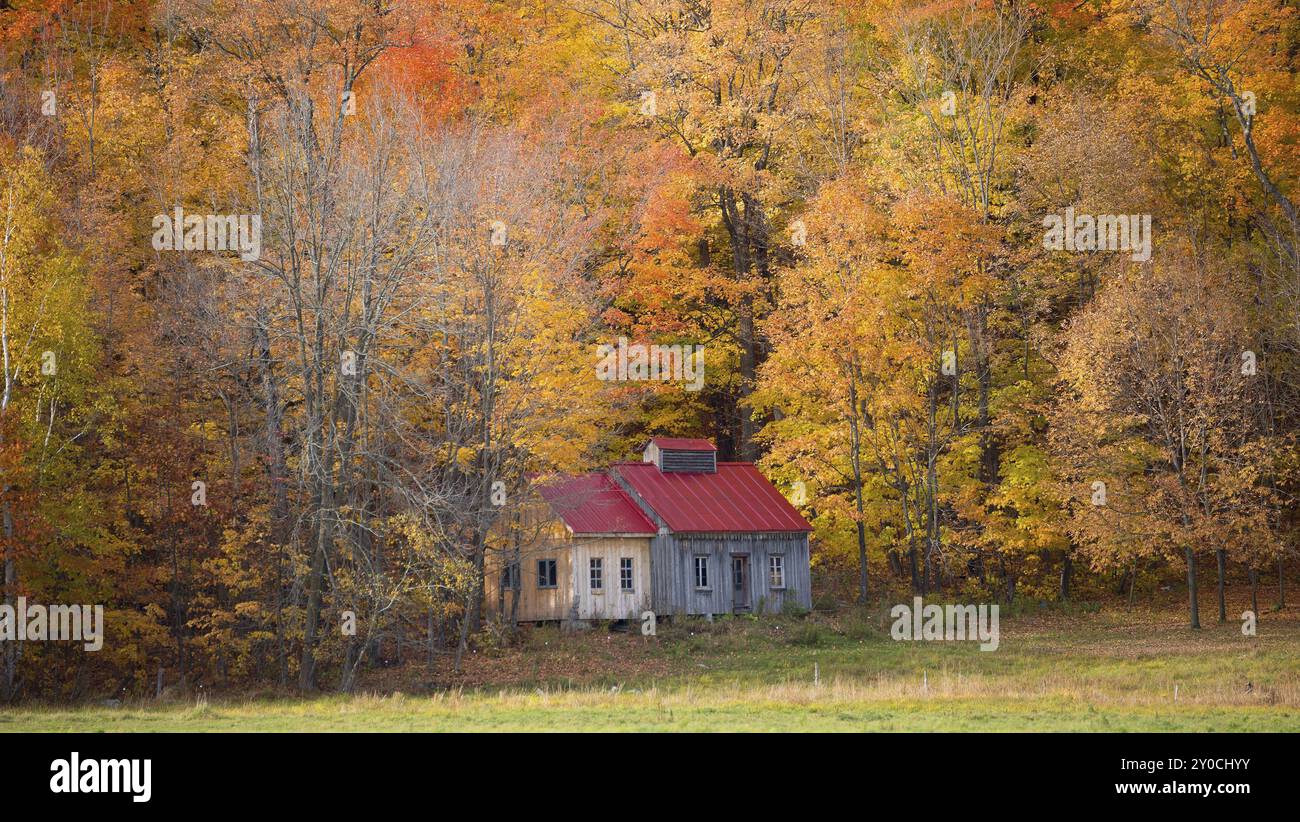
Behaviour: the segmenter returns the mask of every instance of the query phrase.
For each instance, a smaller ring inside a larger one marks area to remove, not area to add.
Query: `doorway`
[[[750,572],[748,555],[731,555],[732,571],[733,612],[738,613],[749,612],[751,608],[749,588]]]

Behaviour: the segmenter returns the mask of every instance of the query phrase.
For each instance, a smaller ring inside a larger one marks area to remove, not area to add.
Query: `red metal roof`
[[[575,534],[638,534],[653,535],[657,533],[657,527],[643,512],[634,500],[607,475],[601,472],[570,477],[563,477],[538,487],[538,491],[556,513]]]
[[[811,527],[799,513],[757,469],[752,463],[724,463],[717,463],[717,473],[663,473],[653,463],[618,463],[613,469],[674,532],[771,532],[812,531]]]
[[[654,437],[650,441],[662,450],[712,451],[717,451],[716,446],[708,440],[702,439],[659,437]]]

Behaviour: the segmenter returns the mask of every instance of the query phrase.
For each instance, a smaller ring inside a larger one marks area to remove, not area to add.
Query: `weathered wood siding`
[[[729,533],[708,534],[700,533],[658,535],[651,543],[653,590],[652,609],[658,614],[721,614],[734,612],[731,557],[738,555],[749,556],[748,606],[753,612],[780,613],[787,603],[806,609],[811,608],[810,556],[807,534],[782,532],[745,534]],[[785,588],[772,588],[769,577],[769,557],[774,554],[784,556]],[[694,574],[694,556],[708,556],[709,568],[709,589],[696,590]]]
[[[521,550],[519,604],[516,614],[519,621],[541,621],[566,619],[574,598],[573,573],[570,548],[567,541],[557,540],[526,547]],[[498,593],[502,580],[505,557],[494,557],[489,566],[485,563],[484,581],[486,605],[489,611],[495,613],[498,605]],[[538,584],[538,560],[555,559],[557,563],[555,588],[541,588]],[[503,615],[509,617],[512,593],[507,589],[504,598]]]
[[[642,612],[651,610],[651,570],[650,541],[649,537],[575,537],[572,542],[574,603],[570,618],[588,620],[639,619]],[[631,592],[622,591],[620,585],[620,561],[624,558],[632,558],[634,588]],[[590,584],[590,561],[593,557],[603,560],[603,588],[601,592],[592,591]]]
[[[753,612],[779,613],[787,602],[805,609],[812,608],[809,535],[805,532],[740,533],[671,533],[666,523],[624,479],[615,474],[614,478],[658,528],[660,533],[650,541],[652,584],[651,610],[660,615],[684,614],[689,615],[734,613],[731,579],[731,555],[741,554],[750,556],[750,607]],[[775,553],[785,556],[785,589],[771,589],[768,577],[768,557]],[[698,553],[709,556],[710,588],[706,591],[695,590],[693,559]]]
[[[594,536],[573,536],[558,521],[543,530],[527,545],[521,546],[520,600],[516,616],[520,622],[616,619],[639,619],[642,612],[651,609],[651,560],[648,537]],[[485,605],[489,613],[497,613],[503,571],[510,555],[505,551],[490,553],[486,559],[484,577]],[[555,559],[557,563],[557,584],[555,588],[539,588],[537,564],[542,559]],[[595,556],[603,560],[604,584],[603,593],[594,593],[590,588],[589,560]],[[625,557],[633,558],[634,590],[626,593],[620,589],[619,560]],[[512,592],[506,589],[501,614],[509,618]]]

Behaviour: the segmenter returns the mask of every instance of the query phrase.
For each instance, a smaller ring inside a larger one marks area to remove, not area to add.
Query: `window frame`
[[[635,571],[634,558],[630,557],[621,557],[619,561],[619,591],[625,593],[635,593]]]
[[[772,590],[786,590],[786,575],[785,558],[783,554],[770,554],[768,558],[769,562],[768,574],[769,586]],[[776,581],[776,575],[779,570],[780,578],[779,585]]]
[[[537,588],[540,590],[550,590],[558,588],[558,560],[553,558],[542,558],[537,560]],[[548,562],[550,572],[549,577],[544,573],[543,569]],[[545,580],[549,579],[549,585]]]
[[[513,560],[506,564],[502,571],[501,586],[503,590],[518,592],[521,590],[521,563]]]
[[[599,595],[604,593],[603,581],[604,577],[603,572],[603,557],[590,557],[588,565],[589,573],[588,577],[589,589],[592,594]]]
[[[696,591],[711,591],[709,567],[709,556],[705,554],[695,554],[693,557],[693,578]],[[701,584],[701,570],[703,570],[703,584]]]

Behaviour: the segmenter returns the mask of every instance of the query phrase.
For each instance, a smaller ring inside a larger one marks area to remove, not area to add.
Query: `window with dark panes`
[[[502,570],[501,587],[506,590],[516,591],[520,590],[520,567],[518,562],[511,562]]]
[[[537,584],[539,588],[553,588],[557,587],[557,561],[554,559],[543,559],[538,561],[537,567],[538,571]]]
[[[696,589],[709,589],[708,563],[708,556],[696,556],[694,560],[695,584]]]

